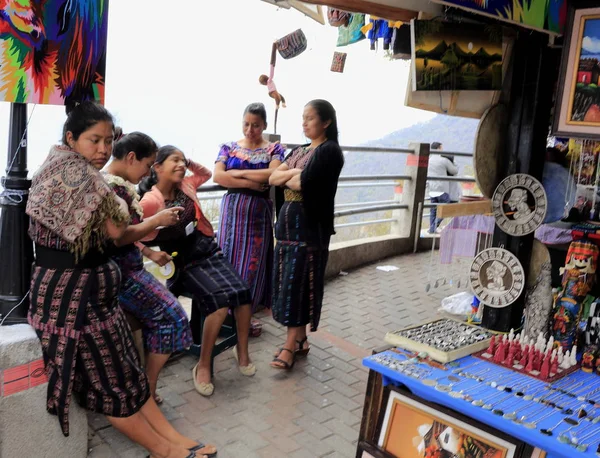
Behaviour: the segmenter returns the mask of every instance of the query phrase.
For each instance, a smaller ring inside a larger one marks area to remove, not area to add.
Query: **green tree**
[[[452,69],[458,66],[459,64],[459,60],[456,54],[452,48],[449,48],[444,54],[440,62],[447,67],[447,68]]]

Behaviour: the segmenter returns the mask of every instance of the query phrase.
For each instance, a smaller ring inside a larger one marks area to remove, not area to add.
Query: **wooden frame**
[[[553,135],[563,137],[578,137],[600,139],[600,112],[597,116],[593,116],[600,105],[600,91],[597,87],[600,83],[600,59],[591,58],[589,64],[593,67],[589,74],[581,69],[581,63],[584,38],[583,34],[587,21],[600,21],[600,8],[595,0],[570,0],[568,17],[565,32],[565,37],[554,116]],[[586,108],[588,101],[595,99],[596,103],[592,103]],[[577,119],[573,119],[574,110]],[[593,84],[597,88],[592,88]]]
[[[326,23],[325,18],[323,11],[323,7],[319,5],[320,6],[309,6],[306,2],[294,0],[287,0],[287,2],[290,6],[323,25]]]
[[[425,418],[432,420],[431,432],[435,429],[441,431],[438,437],[455,436],[465,441],[467,437],[478,446],[482,446],[497,450],[502,458],[517,458],[530,455],[524,452],[527,446],[519,440],[484,425],[449,409],[429,403],[411,394],[407,390],[390,386],[385,389],[384,400],[385,410],[380,411],[380,419],[377,431],[377,449],[386,452],[380,457],[413,458],[424,455],[416,450],[420,444],[413,444],[413,437],[418,434],[409,429],[408,415],[419,415],[413,419],[417,425]],[[400,442],[391,442],[390,436],[401,429],[403,438]],[[450,449],[453,445],[453,438],[444,444]],[[401,416],[401,421],[393,422],[396,415]]]
[[[336,8],[357,13],[369,14],[390,20],[397,21],[408,22],[418,16],[417,12],[388,5],[362,0],[302,0],[306,3],[321,5],[325,5]]]

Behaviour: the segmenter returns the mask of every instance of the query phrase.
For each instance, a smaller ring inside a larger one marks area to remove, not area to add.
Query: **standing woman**
[[[204,396],[211,396],[215,390],[211,378],[211,356],[218,334],[230,308],[236,317],[238,345],[235,354],[238,359],[240,373],[247,376],[253,376],[257,370],[248,357],[248,338],[251,316],[249,287],[224,256],[215,240],[213,228],[202,212],[196,193],[198,187],[212,177],[210,170],[186,158],[181,150],[169,145],[160,148],[150,177],[143,180],[139,189],[144,193],[140,203],[147,218],[166,208],[183,207],[176,224],[149,234],[144,240],[153,240],[166,253],[179,252],[174,259],[176,269],[175,276],[169,280],[170,289],[177,291],[184,290],[193,294],[205,317],[199,363],[193,369],[193,378],[196,391]],[[193,173],[190,177],[185,176],[188,169]]]
[[[218,236],[218,243],[226,257],[250,287],[252,298],[252,313],[255,313],[260,305],[271,309],[273,253],[273,204],[269,196],[269,178],[273,172],[283,161],[285,150],[281,144],[267,142],[262,135],[267,126],[267,115],[263,103],[253,103],[246,107],[243,117],[243,139],[223,145],[216,160],[213,181],[229,190],[222,199]],[[261,333],[260,322],[252,320],[250,334],[256,337]]]
[[[115,241],[116,248],[111,258],[119,265],[123,279],[119,297],[121,307],[141,321],[146,358],[146,373],[148,377],[151,392],[157,404],[162,404],[162,399],[156,392],[159,373],[171,354],[189,348],[193,341],[186,313],[178,301],[168,289],[144,268],[142,252],[146,257],[160,265],[167,264],[169,256],[142,246],[142,251],[135,244],[158,227],[176,224],[182,207],[166,209],[149,218],[143,219],[143,213],[135,187],[141,179],[148,175],[155,160],[158,148],[152,138],[140,132],[133,132],[124,136],[114,145],[112,154],[113,160],[108,166],[104,177],[115,193],[127,203],[129,210],[129,225],[122,237]]]
[[[195,442],[181,436],[171,427],[150,395],[147,378],[141,367],[128,324],[118,303],[118,293],[121,281],[119,268],[108,256],[106,249],[111,240],[119,239],[126,229],[129,216],[126,203],[114,194],[99,172],[110,156],[113,142],[114,128],[113,118],[105,108],[93,102],[84,102],[70,110],[63,131],[62,145],[52,147],[46,160],[34,177],[27,206],[27,213],[31,219],[29,233],[36,246],[36,261],[33,269],[28,320],[35,330],[41,342],[48,379],[47,411],[58,416],[65,437],[69,434],[68,414],[72,393],[76,394],[80,404],[89,410],[104,414],[115,428],[151,452],[154,457],[182,458],[195,456]]]
[[[286,343],[276,354],[271,366],[278,369],[292,369],[296,356],[305,356],[310,349],[307,341],[306,326],[310,325],[311,332],[316,332],[320,319],[324,289],[324,277],[330,238],[334,233],[334,201],[339,176],[344,163],[343,154],[338,143],[338,133],[336,113],[333,107],[328,101],[318,99],[310,102],[305,106],[303,117],[303,129],[305,136],[311,140],[310,144],[295,148],[270,177],[270,184],[284,187],[285,202],[279,212],[275,234],[276,238],[273,307],[273,318],[281,324],[288,327]]]

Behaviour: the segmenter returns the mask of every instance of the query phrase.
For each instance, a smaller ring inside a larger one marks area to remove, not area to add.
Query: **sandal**
[[[295,352],[297,357],[302,357],[307,356],[310,350],[310,346],[308,344],[307,337],[304,337],[304,338],[300,340],[296,340],[297,345],[298,343],[298,348]],[[304,347],[305,342],[306,343],[306,347]]]
[[[288,352],[292,355],[292,359],[291,363],[289,363],[277,357],[274,358],[271,363],[271,367],[282,370],[290,370],[294,367],[295,363],[295,352],[286,348],[282,348],[280,354],[284,351]],[[273,364],[276,363],[278,364]]]
[[[187,449],[191,452],[195,452],[202,453],[199,451],[203,448],[207,447],[208,446],[200,442],[195,446],[191,448]],[[212,453],[204,453],[203,455],[207,457],[208,458],[213,458],[217,456],[218,452],[216,451]]]
[[[249,334],[250,337],[258,337],[261,335],[262,331],[262,324],[259,320],[252,319],[251,322]]]
[[[192,452],[185,458],[208,458],[208,456],[206,455],[196,455],[194,451],[190,451]],[[152,456],[151,455],[147,455],[147,458],[152,458]]]

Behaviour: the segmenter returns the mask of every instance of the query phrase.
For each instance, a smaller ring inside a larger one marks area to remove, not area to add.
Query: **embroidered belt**
[[[290,201],[294,201],[298,202],[299,201],[303,201],[303,197],[301,192],[292,190],[290,189],[285,189],[284,192],[284,197],[286,202]]]

